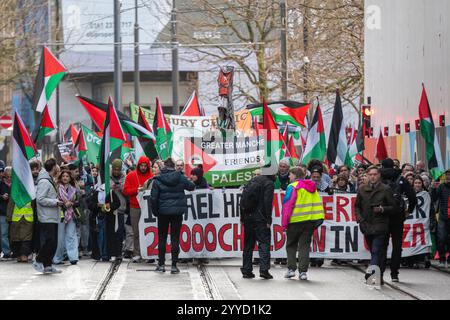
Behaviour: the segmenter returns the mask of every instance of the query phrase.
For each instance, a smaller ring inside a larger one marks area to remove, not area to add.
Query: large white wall
[[[449,122],[450,100],[450,0],[365,0],[365,96],[371,96],[374,111],[373,124],[376,134],[381,126],[390,126],[390,132],[393,132],[395,123],[411,122],[411,128],[414,128],[414,122],[418,117],[418,107],[422,88],[420,84],[425,83],[435,123],[437,123],[439,114],[445,114],[447,123]]]

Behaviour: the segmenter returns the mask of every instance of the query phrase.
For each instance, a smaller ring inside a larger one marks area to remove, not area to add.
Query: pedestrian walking
[[[24,263],[28,262],[29,257],[32,253],[32,249],[33,243],[32,243],[35,224],[35,199],[21,208],[16,207],[11,198],[8,205],[7,219],[10,223],[10,238],[11,248],[17,260],[17,262]],[[35,182],[40,169],[40,162],[31,162],[30,165],[33,177]]]
[[[51,158],[44,163],[44,169],[39,173],[37,185],[36,200],[40,232],[42,236],[42,244],[38,254],[33,264],[34,269],[39,272],[48,273],[60,273],[61,271],[52,266],[52,259],[56,251],[58,242],[58,224],[60,221],[60,208],[64,203],[58,199],[58,191],[54,181],[54,179],[60,170],[55,159]]]
[[[357,221],[361,231],[364,235],[370,250],[371,256],[370,266],[378,266],[380,273],[380,283],[384,285],[383,276],[385,268],[387,249],[389,238],[389,228],[390,216],[399,210],[394,198],[393,192],[389,187],[381,182],[381,178],[380,169],[375,166],[371,166],[367,171],[369,182],[367,185],[363,185],[359,188],[355,204],[355,210]],[[373,274],[366,271],[365,279],[367,279]]]
[[[244,278],[254,278],[253,267],[252,261],[255,244],[258,243],[260,272],[260,277],[267,279],[271,279],[274,277],[269,273],[270,267],[270,251],[271,235],[272,213],[272,206],[274,194],[274,188],[275,176],[260,175],[251,179],[244,188],[241,200],[240,215],[241,213],[241,223],[243,223],[244,229],[243,265],[241,271]]]
[[[439,267],[444,268],[448,268],[450,261],[450,194],[450,169],[445,170],[445,178],[444,183],[441,184],[437,181],[432,182],[431,195],[433,201],[438,201],[439,210],[437,230],[437,247],[439,255]],[[449,256],[446,257],[447,253]]]
[[[76,182],[70,171],[66,170],[62,170],[58,178],[57,184],[58,192],[58,199],[63,202],[61,210],[61,217],[60,222],[58,225],[58,243],[55,255],[53,258],[54,265],[63,264],[64,257],[64,253],[66,253],[69,260],[72,265],[76,265],[79,259],[77,228],[81,215],[79,210],[80,204],[80,196],[79,191],[76,187]]]
[[[303,180],[306,174],[302,168],[298,167],[294,167],[290,171],[289,177],[291,182],[287,188],[282,210],[282,227],[287,233],[287,238],[286,245],[288,270],[285,276],[287,278],[295,277],[296,270],[298,267],[300,280],[307,280],[307,274],[309,263],[309,256],[312,237],[314,230],[324,221],[324,210],[321,198],[317,191],[316,184],[311,180]],[[299,263],[297,268],[297,250],[298,252],[298,259]]]
[[[382,160],[382,169],[380,170],[382,182],[390,187],[393,193],[394,200],[396,201],[396,210],[389,217],[389,235],[392,240],[392,250],[390,263],[391,277],[393,282],[399,282],[399,271],[401,263],[401,257],[403,238],[403,232],[404,222],[407,216],[413,212],[417,204],[417,200],[416,195],[412,186],[401,174],[400,169],[395,169],[393,160],[389,158]],[[407,201],[403,200],[407,197]]]
[[[170,225],[171,249],[171,254],[172,262],[171,273],[174,274],[180,273],[177,267],[178,258],[180,249],[179,245],[180,231],[182,225],[183,217],[187,212],[187,199],[184,190],[193,191],[196,186],[190,181],[179,171],[175,171],[175,164],[171,158],[164,161],[164,166],[159,175],[155,176],[151,191],[151,202],[153,215],[157,217],[158,221],[158,265],[155,271],[165,272],[165,259],[167,238]]]
[[[126,175],[123,191],[124,195],[130,198],[130,217],[134,240],[133,243],[133,262],[139,262],[141,259],[140,253],[139,234],[139,222],[141,214],[141,210],[137,198],[138,193],[142,190],[144,185],[146,181],[153,177],[150,165],[150,161],[147,157],[143,156],[139,160],[136,170],[130,172]]]

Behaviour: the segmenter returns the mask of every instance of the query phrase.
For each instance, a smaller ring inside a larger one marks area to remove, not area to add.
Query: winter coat
[[[36,200],[37,208],[38,219],[40,223],[60,223],[60,209],[58,205],[58,195],[57,190],[52,178],[44,168],[39,174],[37,182]]]
[[[449,218],[450,212],[449,202],[450,198],[450,184],[446,183],[442,183],[444,184],[440,184],[438,188],[431,188],[431,196],[433,201],[438,201],[439,207],[439,221],[446,221],[450,220]]]
[[[0,180],[0,214],[1,216],[5,216],[7,213],[7,209],[9,200],[4,200],[1,196],[7,193],[11,199],[10,189],[10,185],[9,187],[3,180]]]
[[[154,180],[151,191],[151,197],[152,211],[155,216],[164,215],[184,215],[187,211],[187,199],[184,190],[192,191],[195,189],[195,185],[182,174],[174,169],[170,168],[163,168],[160,174],[154,177]]]
[[[289,172],[284,175],[282,175],[279,173],[277,174],[274,187],[276,189],[286,190],[288,185],[290,184],[289,176]]]
[[[355,210],[357,221],[360,226],[361,232],[366,235],[387,234],[389,229],[390,215],[391,215],[398,211],[398,207],[394,198],[392,190],[386,185],[379,183],[373,187],[370,184],[364,185],[358,190],[355,206]],[[377,213],[373,212],[373,206],[383,206],[384,212]]]
[[[260,189],[259,187],[260,193],[258,199],[259,199],[257,207],[254,214],[251,214],[251,220],[259,222],[263,222],[267,224],[272,224],[272,212],[274,193],[274,186],[275,176],[271,176],[261,175],[253,178],[253,181],[260,185]]]
[[[382,182],[390,187],[394,194],[394,199],[396,199],[395,194],[399,193],[402,197],[406,197],[408,201],[408,206],[407,211],[409,214],[413,212],[417,204],[416,194],[413,188],[405,178],[401,174],[401,170],[393,168],[383,168],[380,170]],[[406,215],[399,206],[398,210],[391,215],[391,223],[402,223],[406,219]]]
[[[118,209],[120,213],[124,213],[126,212],[127,202],[126,198],[123,193],[123,189],[125,181],[125,177],[122,173],[120,177],[114,177],[112,174],[110,178],[110,183],[111,187],[115,184],[121,185],[119,190],[114,190],[115,195],[117,196],[120,202],[120,206]]]
[[[15,206],[14,201],[10,200],[7,207],[7,221],[11,222],[9,230],[10,236],[10,241],[12,242],[27,241],[31,241],[33,237],[34,222],[29,222],[23,217],[17,222],[12,222],[12,218]]]
[[[316,184],[311,180],[300,180],[296,187],[289,185],[286,192],[282,209],[282,228],[287,229],[293,211],[297,200],[297,190],[304,188],[308,193],[313,193],[317,191]]]
[[[138,193],[139,193],[138,189],[144,186],[146,181],[153,177],[151,170],[150,160],[146,157],[141,157],[138,162],[137,168],[126,176],[123,191],[123,195],[130,198],[130,207],[132,208],[139,209],[140,207],[137,198]],[[143,163],[147,163],[148,167],[148,171],[143,174],[139,171],[139,165]]]
[[[201,178],[194,182],[195,188],[196,190],[203,189],[209,189],[209,185],[204,177],[201,177]]]

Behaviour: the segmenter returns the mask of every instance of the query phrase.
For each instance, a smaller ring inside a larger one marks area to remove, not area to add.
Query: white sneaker
[[[446,268],[446,262],[439,262],[439,263],[438,267],[441,268]]]
[[[141,259],[141,256],[135,256],[132,258],[132,262],[134,263],[138,263]]]
[[[35,261],[33,261],[32,265],[33,267],[37,272],[44,273],[44,267],[42,263]]]
[[[117,260],[115,256],[112,256],[110,259],[111,262],[115,262]]]
[[[57,274],[62,273],[62,271],[58,269],[57,269],[53,266],[49,267],[45,267],[44,272],[45,273]]]
[[[299,279],[302,280],[307,280],[307,273],[305,272],[301,272],[299,276]]]
[[[294,270],[288,269],[286,275],[285,273],[285,278],[289,278],[288,279],[295,277],[295,275],[296,271]]]

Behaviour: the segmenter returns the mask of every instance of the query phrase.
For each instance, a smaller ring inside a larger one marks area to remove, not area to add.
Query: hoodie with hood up
[[[155,177],[151,192],[151,201],[153,214],[156,216],[163,215],[184,215],[187,211],[187,199],[184,190],[192,191],[195,189],[195,185],[185,177],[182,173],[177,171],[173,168],[166,168],[168,167],[162,169],[160,174]]]
[[[126,176],[122,194],[130,198],[130,207],[136,209],[140,208],[137,198],[139,188],[144,186],[146,181],[153,177],[151,169],[150,161],[147,157],[143,156],[139,159],[136,170],[132,171]],[[141,173],[139,169],[139,164],[146,163],[148,167],[148,171],[145,173]]]
[[[282,210],[282,228],[287,229],[292,213],[295,207],[295,204],[297,200],[297,191],[302,188],[306,190],[306,191],[310,193],[314,193],[317,191],[316,184],[311,180],[300,180],[298,184],[295,187],[291,185],[288,186],[284,199]]]

